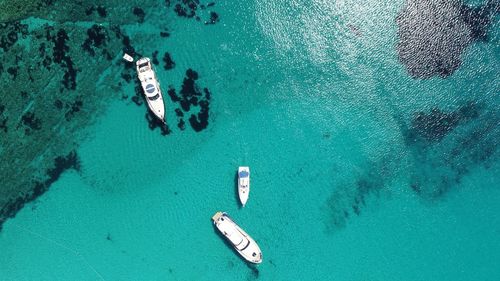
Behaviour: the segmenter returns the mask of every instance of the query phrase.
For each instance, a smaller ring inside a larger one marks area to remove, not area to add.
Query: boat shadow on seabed
[[[163,122],[160,120],[150,112],[150,110],[147,111],[145,118],[147,119],[149,128],[152,130],[154,130],[158,127],[159,127],[163,136],[168,135],[172,132],[171,131],[167,124],[166,120]]]
[[[239,203],[241,201],[240,200],[238,190],[238,171],[236,171],[234,175],[234,186],[233,190],[234,190],[235,201],[238,202],[237,204],[238,205],[238,209],[242,209],[243,206]]]

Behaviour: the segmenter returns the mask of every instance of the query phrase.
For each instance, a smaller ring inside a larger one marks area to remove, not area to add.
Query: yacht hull
[[[248,200],[250,191],[250,172],[249,167],[244,166],[240,166],[238,170],[238,193],[240,201],[243,207],[245,206]]]
[[[212,218],[214,225],[219,231],[228,241],[233,247],[243,258],[249,262],[253,263],[258,264],[262,262],[262,253],[259,247],[255,241],[243,230],[224,212],[217,212]]]

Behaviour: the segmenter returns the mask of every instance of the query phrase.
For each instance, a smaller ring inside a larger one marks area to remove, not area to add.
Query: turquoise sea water
[[[408,280],[499,280],[500,238],[500,163],[497,148],[500,137],[498,21],[490,27],[490,41],[471,44],[462,55],[462,64],[452,75],[421,80],[410,77],[398,58],[396,17],[405,3],[341,1],[259,1],[220,1],[214,7],[221,19],[213,27],[147,6],[145,23],[124,25],[137,51],[147,55],[154,50],[171,52],[176,68],[166,71],[158,65],[157,73],[166,93],[167,84],[179,86],[187,68],[194,68],[200,75],[199,84],[212,92],[209,126],[198,134],[189,127],[182,131],[176,127],[175,107],[165,92],[167,118],[173,133],[163,137],[158,130],[150,130],[144,117],[145,107],[115,98],[93,126],[81,130],[83,140],[76,149],[80,159],[81,171],[67,170],[41,197],[25,206],[15,217],[6,221],[0,234],[0,280]],[[209,218],[218,210],[226,211],[260,244],[264,262],[255,268],[247,265],[216,233]],[[435,107],[446,113],[464,114],[455,126],[431,140],[414,141],[408,136],[419,132],[416,117],[421,111],[428,115]],[[252,172],[250,200],[244,209],[239,208],[233,178],[239,165],[249,165]],[[142,32],[156,32],[167,25],[172,36],[166,41],[143,39]],[[459,109],[474,104],[469,115]],[[133,84],[122,89],[132,96]]]

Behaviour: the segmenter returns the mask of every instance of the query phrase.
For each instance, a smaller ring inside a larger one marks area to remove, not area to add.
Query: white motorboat
[[[126,53],[124,53],[123,58],[125,60],[129,62],[133,62],[134,60],[134,58],[128,54]]]
[[[243,206],[244,207],[248,199],[250,190],[250,172],[249,167],[245,166],[240,166],[238,170],[238,192],[240,200],[240,201]]]
[[[146,100],[149,108],[154,115],[163,122],[165,123],[165,110],[164,103],[162,95],[160,88],[160,84],[153,69],[149,58],[146,57],[139,59],[136,63],[138,77],[141,83]]]
[[[244,258],[248,261],[254,263],[258,264],[262,262],[262,253],[259,247],[255,241],[244,231],[224,212],[217,212],[212,218],[213,222],[216,227],[233,246],[236,251]]]

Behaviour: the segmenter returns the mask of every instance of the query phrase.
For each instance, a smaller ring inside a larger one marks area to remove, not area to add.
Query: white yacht
[[[255,241],[244,231],[224,212],[217,212],[212,218],[213,222],[216,227],[233,246],[238,253],[244,258],[248,261],[254,263],[258,264],[262,262],[262,253],[259,247]]]
[[[141,83],[146,99],[149,108],[154,115],[164,123],[165,123],[165,110],[164,103],[162,95],[160,88],[160,84],[153,69],[149,58],[146,57],[139,59],[136,63],[138,77]]]
[[[250,172],[249,167],[245,166],[240,166],[238,169],[238,192],[240,200],[240,201],[243,206],[244,207],[248,199],[250,190]]]

